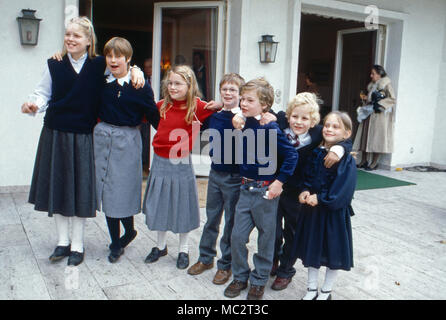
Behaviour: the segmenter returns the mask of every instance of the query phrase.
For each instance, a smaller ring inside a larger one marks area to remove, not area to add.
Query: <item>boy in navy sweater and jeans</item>
[[[239,198],[241,179],[238,165],[235,161],[234,140],[232,136],[225,140],[225,130],[233,131],[232,120],[235,114],[239,112],[240,88],[245,82],[241,76],[234,73],[223,75],[220,85],[220,92],[224,108],[211,116],[209,122],[211,149],[210,153],[212,161],[208,184],[206,208],[207,221],[204,227],[199,246],[199,261],[188,269],[188,274],[197,275],[213,267],[213,260],[216,255],[216,243],[219,232],[219,227],[223,211],[225,212],[225,225],[223,234],[220,240],[221,257],[217,262],[217,270],[212,283],[219,285],[226,283],[231,276],[231,234],[234,222],[235,207]],[[233,153],[227,160],[228,153]],[[220,143],[215,140],[219,137]]]
[[[243,158],[240,167],[240,174],[242,178],[239,201],[237,202],[234,226],[231,238],[232,270],[234,279],[225,290],[224,295],[232,298],[238,296],[242,290],[246,289],[249,281],[251,285],[247,298],[254,300],[262,299],[265,285],[268,280],[273,261],[277,210],[279,198],[282,191],[282,186],[293,173],[297,163],[298,155],[276,123],[272,122],[266,125],[261,125],[259,121],[263,113],[268,112],[274,102],[274,91],[271,85],[265,80],[260,78],[249,81],[241,89],[241,107],[243,116],[247,118],[240,144],[243,148]],[[246,245],[249,241],[249,236],[255,226],[258,230],[258,250],[253,258],[255,269],[251,272],[248,262],[248,252]]]

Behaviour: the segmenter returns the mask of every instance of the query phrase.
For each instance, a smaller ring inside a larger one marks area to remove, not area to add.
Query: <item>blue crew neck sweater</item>
[[[278,180],[285,183],[294,171],[298,161],[298,154],[288,141],[276,122],[271,122],[266,125],[260,125],[259,121],[254,118],[250,117],[246,121],[243,131],[243,142],[239,144],[243,146],[243,160],[240,166],[240,172],[241,176],[252,179],[262,181],[269,181]]]
[[[136,89],[129,83],[124,83],[123,87],[115,79],[115,81],[105,84],[101,97],[101,104],[99,110],[99,119],[110,124],[118,126],[125,126],[134,127],[140,124],[144,116],[145,115],[148,122],[156,129],[160,120],[158,109],[154,100],[153,92],[147,81],[142,89]]]

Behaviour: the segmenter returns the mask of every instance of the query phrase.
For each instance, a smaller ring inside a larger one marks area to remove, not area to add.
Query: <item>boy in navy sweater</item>
[[[241,179],[238,165],[235,161],[234,140],[232,136],[225,140],[225,130],[233,132],[232,119],[236,113],[240,111],[239,105],[240,97],[240,88],[245,82],[241,76],[234,73],[223,75],[220,85],[220,92],[224,108],[210,117],[209,122],[211,149],[210,154],[212,161],[208,183],[206,209],[207,221],[204,227],[199,246],[199,261],[188,269],[188,274],[197,275],[213,267],[213,260],[216,255],[216,243],[219,232],[219,227],[223,211],[225,212],[225,227],[220,241],[221,257],[217,262],[218,269],[213,279],[213,283],[219,285],[226,283],[232,275],[231,268],[231,235],[234,222],[235,207],[239,198]]]
[[[247,286],[249,278],[251,286],[247,298],[255,300],[262,299],[265,285],[268,280],[273,261],[277,208],[282,186],[293,173],[297,163],[298,155],[276,123],[272,122],[266,125],[261,125],[259,121],[263,113],[268,112],[274,102],[274,89],[265,79],[253,79],[241,88],[241,107],[243,116],[247,118],[242,137],[243,157],[240,167],[240,174],[242,178],[242,183],[239,200],[237,204],[234,226],[231,238],[232,270],[234,279],[224,292],[225,296],[233,298],[238,296]],[[255,269],[251,272],[248,262],[248,252],[246,245],[249,240],[249,236],[255,226],[258,230],[258,251],[253,258]]]

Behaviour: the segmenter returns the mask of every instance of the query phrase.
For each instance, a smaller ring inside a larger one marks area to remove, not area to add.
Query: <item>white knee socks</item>
[[[306,295],[301,299],[303,300],[313,300],[318,294],[317,287],[318,289],[318,281],[319,269],[318,269],[310,267],[308,269],[308,280],[307,291]]]
[[[84,250],[83,244],[84,232],[85,222],[86,218],[72,217],[72,221],[73,227],[72,236],[71,251],[81,252],[81,254]]]
[[[58,242],[57,246],[67,246],[70,244],[69,233],[69,217],[66,217],[60,214],[54,214],[55,221],[58,234]]]
[[[337,270],[333,270],[328,268],[326,270],[326,274],[324,283],[321,289],[321,292],[318,298],[318,300],[327,300],[328,297],[332,290],[334,282],[338,273]]]
[[[166,246],[166,238],[167,232],[165,231],[158,231],[157,234],[158,239],[157,240],[157,245],[159,249],[159,250],[163,250]]]
[[[188,237],[189,233],[180,233],[179,236],[179,252],[189,253],[188,252]]]

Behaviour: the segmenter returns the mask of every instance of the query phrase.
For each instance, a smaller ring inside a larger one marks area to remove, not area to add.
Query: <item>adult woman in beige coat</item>
[[[368,92],[367,103],[373,106],[373,112],[363,121],[359,125],[353,146],[353,150],[357,151],[361,153],[361,163],[357,166],[370,170],[376,169],[381,154],[389,153],[393,153],[393,126],[395,113],[396,97],[390,79],[387,75],[383,67],[374,64],[370,74],[371,80],[367,88]],[[368,160],[370,153],[372,157],[370,165],[368,164]]]

